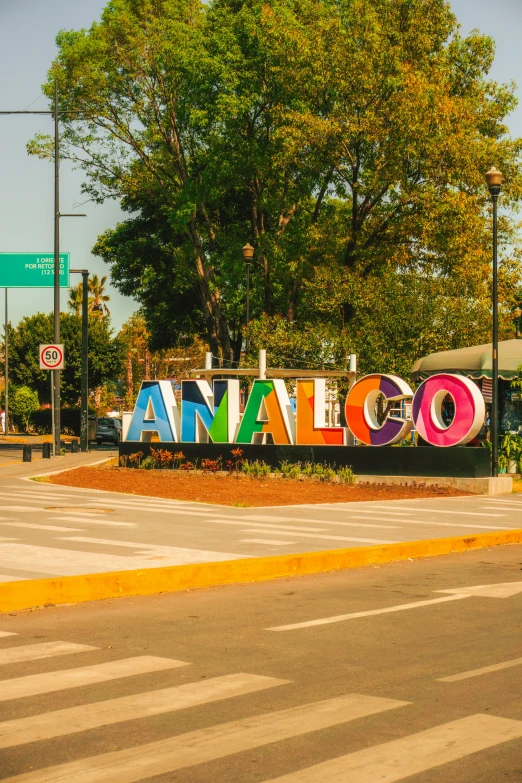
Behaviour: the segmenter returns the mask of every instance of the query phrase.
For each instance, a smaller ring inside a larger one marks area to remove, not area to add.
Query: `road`
[[[385,783],[406,779],[412,783],[519,783],[522,779],[522,569],[522,546],[517,545],[447,557],[263,583],[29,611],[0,617],[0,715],[1,779],[18,783],[126,783],[147,779],[159,783]],[[302,626],[303,622],[337,618],[335,622]],[[382,612],[405,604],[413,607],[395,612]],[[500,585],[481,592],[475,586]]]
[[[60,486],[28,480],[28,476],[45,472],[40,463],[4,468],[0,473],[0,582],[127,570],[304,552],[346,548],[519,529],[522,525],[522,496],[434,498],[430,499],[261,508],[233,508],[194,502],[190,503]],[[80,455],[63,457],[63,468],[101,459],[99,454]],[[45,464],[45,470],[61,469],[62,463]]]

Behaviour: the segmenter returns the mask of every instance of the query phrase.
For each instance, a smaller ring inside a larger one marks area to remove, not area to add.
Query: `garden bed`
[[[191,502],[200,502],[242,507],[273,506],[423,498],[466,495],[449,487],[405,486],[396,485],[390,486],[370,484],[340,484],[311,479],[299,480],[284,477],[274,480],[269,477],[257,478],[240,475],[221,475],[184,473],[172,470],[150,470],[116,467],[106,463],[100,466],[83,467],[52,475],[48,478],[49,482],[63,486],[87,488],[145,496],[159,497]]]

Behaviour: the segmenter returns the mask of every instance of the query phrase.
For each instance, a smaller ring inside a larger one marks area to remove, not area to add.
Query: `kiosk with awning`
[[[441,373],[459,374],[475,380],[480,387],[486,402],[491,402],[492,382],[492,343],[431,354],[420,359],[414,364],[410,375],[412,381],[419,383],[431,376]],[[500,431],[522,433],[522,390],[513,388],[512,382],[522,377],[522,339],[513,339],[499,342],[499,405]]]

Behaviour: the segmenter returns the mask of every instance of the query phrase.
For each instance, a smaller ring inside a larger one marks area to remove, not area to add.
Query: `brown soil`
[[[374,485],[347,485],[288,479],[259,479],[240,476],[190,475],[177,473],[101,466],[95,467],[91,466],[79,468],[51,476],[50,481],[54,484],[173,499],[192,502],[196,501],[224,505],[246,507],[296,505],[300,504],[424,498],[462,495],[466,494],[447,487],[417,487]]]

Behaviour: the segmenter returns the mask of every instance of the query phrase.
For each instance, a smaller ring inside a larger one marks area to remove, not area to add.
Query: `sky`
[[[81,29],[99,18],[106,0],[0,0],[0,110],[47,109],[47,103],[41,96],[41,86],[56,52],[55,37],[60,29]],[[53,247],[53,165],[26,154],[26,143],[37,132],[52,133],[52,119],[39,116],[0,116],[1,183],[0,190],[0,252],[27,252],[50,253]],[[91,273],[109,274],[109,267],[90,253],[98,235],[125,217],[116,201],[100,205],[86,202],[81,193],[82,174],[66,162],[61,165],[61,212],[86,212],[87,218],[61,219],[61,252],[71,252],[71,268],[88,268]],[[463,35],[476,28],[492,36],[497,44],[497,54],[491,77],[501,82],[514,81],[520,84],[518,94],[522,99],[522,48],[519,41],[522,28],[522,0],[453,0],[452,7],[461,24]],[[14,325],[24,316],[52,310],[52,289],[9,289],[9,319]],[[110,306],[113,326],[117,329],[139,307],[135,301],[122,295],[109,284]],[[512,135],[522,136],[522,102],[508,120]],[[66,309],[68,293],[62,290],[62,309]],[[79,281],[79,276],[71,276],[72,285]],[[0,320],[4,320],[3,307],[0,311]]]

